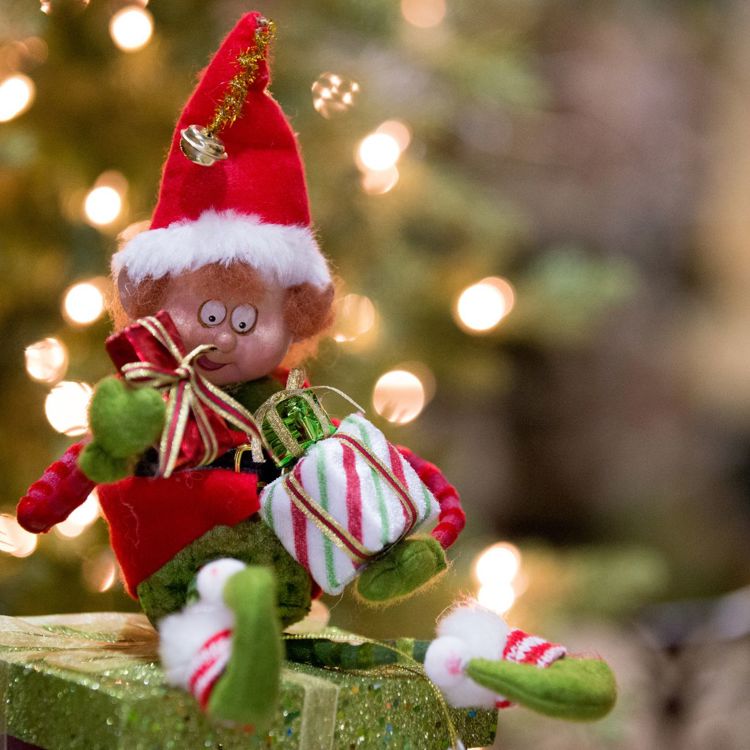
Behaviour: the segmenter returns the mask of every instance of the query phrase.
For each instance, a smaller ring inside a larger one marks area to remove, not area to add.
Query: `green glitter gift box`
[[[210,723],[189,694],[166,686],[156,653],[156,633],[142,614],[93,613],[20,619],[0,616],[0,747],[6,739],[9,748],[38,747],[48,750],[157,750],[170,747],[176,750],[269,748],[316,750],[336,748],[443,750],[450,745],[446,717],[426,679],[407,672],[351,672],[327,670],[289,663],[284,670],[279,713],[272,729],[263,736]],[[466,747],[492,744],[497,714],[487,711],[450,710],[451,721]]]

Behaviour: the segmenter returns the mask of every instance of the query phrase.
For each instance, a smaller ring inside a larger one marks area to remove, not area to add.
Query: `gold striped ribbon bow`
[[[203,455],[197,465],[207,465],[217,458],[221,447],[215,431],[215,414],[247,435],[253,445],[259,445],[260,431],[254,418],[242,405],[197,372],[193,364],[194,360],[217,347],[210,345],[200,345],[185,355],[160,320],[155,317],[147,317],[138,321],[174,358],[176,365],[173,369],[142,361],[125,363],[120,369],[125,380],[135,387],[152,387],[167,391],[167,414],[159,448],[159,476],[169,477],[175,470],[190,418],[194,419],[202,446]]]

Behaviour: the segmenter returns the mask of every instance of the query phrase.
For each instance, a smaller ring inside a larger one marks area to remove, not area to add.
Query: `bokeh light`
[[[503,614],[512,608],[519,594],[513,584],[519,574],[521,563],[521,554],[517,547],[506,542],[502,542],[490,546],[481,553],[474,564],[474,573],[480,585],[477,595],[478,601],[484,606],[499,614]]]
[[[520,569],[521,558],[520,551],[512,544],[502,542],[493,545],[482,552],[475,563],[474,572],[477,579],[481,585],[488,585],[500,582],[513,582]]]
[[[59,535],[68,538],[75,538],[81,534],[99,518],[100,514],[100,507],[95,489],[80,506],[73,510],[66,520],[56,525],[55,530]]]
[[[360,169],[378,171],[389,170],[395,166],[401,154],[401,149],[397,140],[391,134],[374,132],[365,137],[360,143],[357,150],[357,163]]]
[[[110,35],[116,46],[123,51],[132,52],[142,49],[151,39],[153,32],[153,17],[149,11],[139,5],[130,5],[121,9],[112,16],[109,26]]]
[[[119,218],[123,210],[124,196],[127,189],[127,181],[122,175],[116,172],[110,171],[102,174],[97,180],[95,184],[85,197],[83,207],[85,216],[89,223],[98,227],[103,227],[111,224]]]
[[[393,166],[388,169],[379,171],[367,171],[361,175],[361,186],[365,193],[372,195],[380,195],[388,193],[397,185],[400,175],[397,166]]]
[[[29,109],[33,102],[35,95],[35,86],[33,81],[27,76],[20,73],[16,73],[4,79],[0,84],[0,122],[7,122],[17,117]]]
[[[68,321],[76,325],[87,325],[97,320],[103,313],[105,309],[105,301],[101,281],[97,280],[81,282],[72,285],[65,293],[63,299],[63,314]]]
[[[150,218],[131,223],[117,235],[118,248],[122,248],[136,236],[141,233],[146,231],[150,228],[151,222]]]
[[[86,383],[75,381],[62,381],[51,390],[45,401],[45,412],[48,422],[56,431],[69,436],[83,435],[88,430],[88,405],[93,392],[91,386]]]
[[[446,13],[446,4],[445,0],[401,0],[401,9],[402,15],[407,22],[419,28],[429,28],[437,26],[444,20]]]
[[[373,405],[377,413],[389,421],[396,424],[405,424],[415,419],[422,411],[426,403],[425,387],[417,375],[406,370],[399,369],[390,371],[381,376],[375,384],[373,392]]]
[[[84,581],[88,589],[95,592],[103,593],[111,589],[117,580],[117,566],[112,552],[108,549],[103,549],[97,554],[83,563],[82,573]]]
[[[0,551],[16,557],[26,557],[32,554],[36,548],[38,540],[37,535],[29,532],[22,528],[14,517],[8,514],[0,514]]]
[[[506,317],[513,307],[515,300],[515,294],[512,286],[502,278],[496,277],[487,277],[463,290],[457,301],[454,313],[457,321],[461,327],[471,333],[484,333],[492,330]]]
[[[67,12],[79,12],[88,7],[90,0],[40,0],[40,10],[47,15],[63,10]]]
[[[354,106],[360,90],[359,83],[335,73],[327,72],[322,74],[312,85],[313,106],[317,112],[327,119],[346,112]]]
[[[401,152],[405,151],[411,143],[412,134],[411,129],[405,122],[398,120],[387,120],[376,128],[375,133],[384,134],[389,136],[395,140]]]
[[[58,338],[49,337],[31,344],[25,348],[25,365],[28,375],[33,379],[39,382],[50,384],[56,383],[64,377],[68,367],[69,359],[67,348]]]
[[[371,330],[375,324],[377,317],[376,309],[373,303],[367,296],[350,293],[345,295],[338,303],[336,318],[333,331],[333,339],[340,343],[351,342]]]
[[[501,615],[509,611],[515,603],[516,599],[516,594],[511,584],[504,582],[481,586],[477,594],[477,599],[481,605]]]

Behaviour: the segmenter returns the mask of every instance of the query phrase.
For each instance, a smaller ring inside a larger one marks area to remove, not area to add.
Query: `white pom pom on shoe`
[[[494,708],[498,697],[493,692],[476,684],[465,673],[466,666],[471,658],[501,659],[510,628],[501,617],[479,605],[474,599],[451,610],[438,622],[437,631],[438,636],[427,649],[424,666],[426,674],[444,694],[449,704],[455,707],[479,707]]]
[[[223,593],[224,587],[229,578],[247,567],[245,563],[233,558],[222,558],[213,561],[202,567],[198,573],[196,580],[197,591],[202,601],[218,604],[223,604]]]

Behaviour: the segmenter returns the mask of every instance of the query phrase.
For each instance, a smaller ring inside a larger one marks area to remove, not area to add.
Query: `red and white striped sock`
[[[212,690],[216,682],[223,673],[231,656],[232,638],[232,629],[225,629],[214,634],[202,645],[191,661],[189,671],[190,675],[188,684],[190,690],[194,695],[203,709],[207,706]]]
[[[513,662],[521,664],[530,664],[542,668],[547,667],[555,661],[565,656],[567,652],[566,648],[559,644],[549,642],[539,637],[530,635],[519,629],[512,629],[508,634],[501,658]],[[496,708],[508,708],[514,704],[501,696],[497,697]]]

